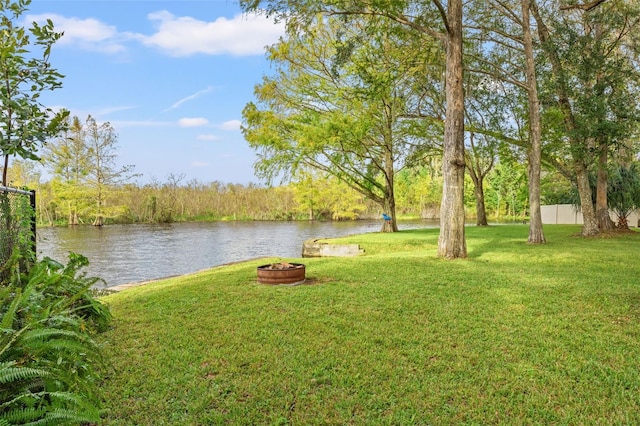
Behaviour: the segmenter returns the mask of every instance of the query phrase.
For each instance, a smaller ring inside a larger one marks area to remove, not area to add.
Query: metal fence
[[[24,264],[35,260],[36,254],[36,233],[35,204],[36,198],[35,191],[30,191],[0,186],[0,276],[6,269],[7,263],[14,253],[19,254],[20,262]]]

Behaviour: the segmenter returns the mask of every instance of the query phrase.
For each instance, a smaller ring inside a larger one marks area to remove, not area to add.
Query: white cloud
[[[220,139],[220,137],[214,134],[201,134],[197,136],[197,140],[206,141],[215,141]]]
[[[209,121],[205,118],[183,118],[179,120],[178,121],[179,126],[182,127],[198,127],[207,125]]]
[[[199,168],[204,167],[209,167],[210,164],[206,162],[198,161],[196,161],[192,163],[192,166],[195,167]]]
[[[58,14],[34,14],[26,16],[25,21],[30,22],[35,21],[42,23],[49,19],[53,20],[55,30],[65,33],[56,45],[69,45],[88,50],[113,54],[126,52],[128,43],[136,40],[146,46],[152,47],[172,56],[187,56],[196,54],[215,55],[228,54],[237,56],[256,55],[264,55],[264,46],[274,44],[285,31],[285,24],[281,22],[277,24],[265,16],[258,14],[239,14],[230,19],[221,17],[213,21],[205,21],[189,16],[176,16],[167,11],[159,11],[148,14],[148,19],[156,24],[157,31],[149,35],[131,32],[119,32],[117,27],[93,18],[66,17]]]
[[[136,37],[130,33],[120,33],[115,26],[109,25],[93,18],[88,18],[84,19],[73,17],[69,18],[56,14],[27,15],[25,20],[29,22],[35,21],[41,23],[49,19],[53,20],[55,32],[65,32],[56,45],[74,45],[83,49],[108,53],[118,53],[122,52],[126,49],[123,42]]]
[[[219,128],[223,130],[239,130],[241,125],[241,121],[239,120],[229,120],[219,125]]]
[[[206,54],[210,55],[229,54],[238,56],[263,54],[265,46],[275,43],[284,32],[284,23],[275,24],[272,20],[263,15],[249,14],[239,14],[230,19],[223,17],[218,18],[214,21],[209,22],[186,16],[178,18],[166,10],[148,14],[149,19],[157,23],[158,31],[150,36],[144,36],[140,39],[146,45],[155,47],[173,56],[187,56],[195,54]]]

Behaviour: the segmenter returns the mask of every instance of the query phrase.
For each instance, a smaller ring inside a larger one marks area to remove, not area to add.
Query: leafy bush
[[[66,266],[48,258],[36,263],[27,274],[20,274],[18,268],[4,268],[13,272],[9,279],[0,284],[0,426],[18,424],[75,424],[100,421],[98,386],[99,377],[96,368],[101,362],[100,349],[93,339],[94,334],[107,329],[111,317],[108,308],[92,296],[91,287],[98,279],[88,278],[80,270],[89,263],[85,257],[72,253]],[[19,262],[14,256],[9,262]]]
[[[33,235],[31,231],[31,223],[34,213],[28,198],[22,195],[12,197],[10,193],[4,191],[0,191],[0,282],[6,280],[12,274],[8,267],[27,269],[33,263],[35,256],[31,243],[31,239]],[[13,256],[18,256],[19,261],[8,262]]]
[[[633,163],[628,167],[621,166],[613,170],[610,174],[608,189],[607,193],[609,206],[616,214],[618,218],[617,226],[620,228],[628,228],[628,218],[631,213],[640,206],[640,171],[638,163]]]

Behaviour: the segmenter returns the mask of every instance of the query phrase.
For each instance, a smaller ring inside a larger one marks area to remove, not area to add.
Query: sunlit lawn
[[[540,247],[526,244],[528,229],[524,224],[467,229],[469,260],[447,261],[435,258],[438,230],[432,229],[355,236],[340,240],[359,243],[367,254],[357,258],[290,259],[306,263],[308,284],[289,288],[256,284],[256,267],[266,261],[247,262],[143,286],[106,297],[115,317],[113,329],[105,337],[110,366],[103,388],[106,400],[105,424],[119,425],[302,424],[332,425],[497,424],[640,424],[640,232],[611,238],[584,239],[576,236],[579,226],[546,226],[545,231],[549,243]]]

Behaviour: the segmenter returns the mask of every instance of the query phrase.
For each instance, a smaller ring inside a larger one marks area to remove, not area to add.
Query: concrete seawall
[[[302,252],[302,258],[317,257],[352,257],[364,254],[364,250],[360,249],[359,244],[333,244],[318,242],[319,241],[315,239],[304,241]]]

